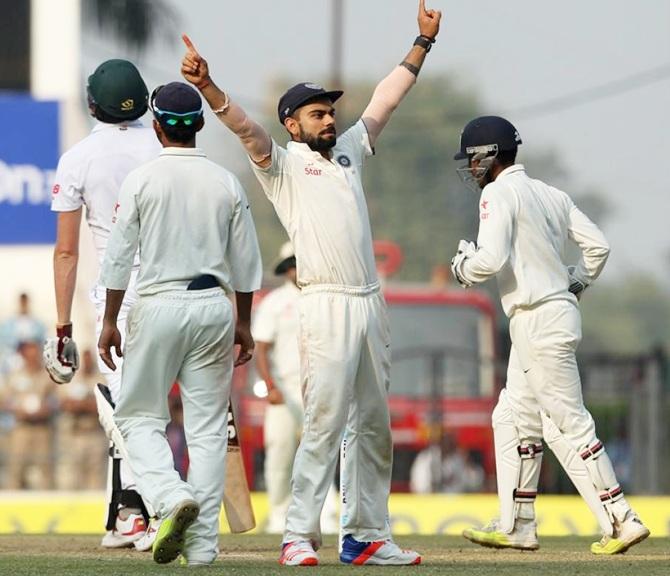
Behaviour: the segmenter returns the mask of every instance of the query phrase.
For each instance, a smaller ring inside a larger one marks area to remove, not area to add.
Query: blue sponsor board
[[[0,140],[0,244],[50,244],[55,241],[56,227],[54,214],[50,211],[51,191],[59,156],[59,107],[56,101],[37,101],[28,95],[18,94],[0,94],[0,129],[2,133]]]

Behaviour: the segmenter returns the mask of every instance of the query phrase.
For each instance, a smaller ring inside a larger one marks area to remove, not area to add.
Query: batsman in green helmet
[[[44,353],[46,368],[54,382],[65,384],[72,379],[78,367],[78,351],[73,335],[71,313],[78,264],[80,223],[84,204],[87,208],[85,213],[99,261],[102,261],[118,207],[118,196],[121,183],[132,170],[158,156],[160,147],[153,130],[139,121],[148,109],[148,89],[137,68],[128,60],[114,59],[103,62],[88,78],[87,86],[88,106],[91,114],[97,121],[90,134],[63,154],[59,162],[52,194],[52,210],[58,213],[56,244],[54,254],[54,271],[57,320],[56,336],[46,341]],[[99,360],[99,368],[105,378],[105,384],[99,384],[95,390],[99,419],[111,443],[106,532],[101,544],[107,548],[134,547],[144,551],[151,547],[156,532],[148,524],[151,515],[137,491],[133,477],[124,459],[123,441],[114,424],[113,411],[120,389],[120,372],[113,373]],[[105,300],[105,289],[97,285],[90,291],[98,321],[96,339],[101,329]],[[125,319],[137,296],[132,283],[123,303],[121,325],[125,331]]]

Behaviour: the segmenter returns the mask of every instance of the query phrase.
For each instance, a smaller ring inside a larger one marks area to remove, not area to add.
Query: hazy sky
[[[670,1],[666,0],[564,0],[560,3],[534,0],[481,0],[477,2],[429,0],[428,6],[443,10],[442,30],[421,74],[450,74],[479,92],[489,113],[505,114],[516,125],[524,141],[522,150],[556,150],[581,190],[589,185],[600,190],[616,210],[604,227],[614,249],[604,277],[611,279],[638,269],[655,271],[662,280],[670,285],[670,235],[667,222],[670,210],[670,186],[667,180],[670,145]],[[257,115],[270,81],[279,76],[323,80],[329,75],[331,0],[257,0],[253,2],[226,0],[170,0],[181,16],[181,25],[206,57],[218,83]],[[416,0],[345,0],[344,80],[380,79],[406,54],[416,34]],[[84,33],[84,72],[89,73],[102,59],[129,55],[138,61],[150,86],[177,78],[182,48],[177,37],[173,47],[160,43],[139,59],[92,33]],[[625,78],[667,64],[664,79],[647,86],[557,112],[535,116],[516,114],[525,107]],[[200,142],[212,156],[236,170],[247,169],[235,141],[210,125]],[[452,169],[448,164],[435,169]]]

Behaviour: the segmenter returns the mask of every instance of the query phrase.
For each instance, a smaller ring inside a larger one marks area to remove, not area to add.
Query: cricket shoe
[[[136,541],[142,538],[147,529],[146,523],[142,515],[138,513],[130,513],[126,519],[117,516],[114,529],[106,533],[101,542],[101,546],[108,548],[119,548],[132,547]]]
[[[614,536],[604,535],[600,541],[596,542],[591,545],[591,553],[598,555],[609,555],[625,553],[629,548],[645,539],[650,535],[650,531],[644,526],[635,512],[629,509],[623,521],[614,520]]]
[[[160,564],[169,563],[176,559],[182,552],[185,542],[185,533],[188,528],[197,518],[200,510],[199,505],[195,500],[188,499],[179,503],[175,507],[162,521],[157,531],[152,549],[154,561]]]
[[[497,519],[492,520],[488,525],[480,529],[470,528],[465,530],[461,533],[464,537],[472,542],[486,547],[497,548],[510,548],[522,550],[537,550],[539,547],[537,536],[537,528],[536,521],[516,518],[513,531],[510,533],[503,532]]]
[[[156,535],[162,521],[161,519],[155,517],[150,519],[149,526],[141,538],[133,542],[135,549],[142,552],[150,551],[156,538]]]
[[[283,543],[279,562],[281,565],[292,566],[315,566],[319,564],[318,556],[311,541],[307,540],[299,540],[290,542]]]
[[[346,535],[342,544],[342,550],[340,554],[340,561],[344,563],[356,565],[417,565],[421,563],[421,557],[417,552],[409,550],[403,550],[390,539],[386,540],[366,542],[361,542],[356,540],[350,535]]]

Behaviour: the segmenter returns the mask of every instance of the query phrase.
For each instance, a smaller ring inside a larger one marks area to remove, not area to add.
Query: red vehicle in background
[[[392,338],[392,361],[389,399],[394,448],[392,491],[409,491],[410,469],[417,454],[431,445],[440,445],[447,434],[483,467],[486,478],[491,478],[495,470],[491,421],[491,414],[496,401],[498,386],[496,380],[496,336],[495,307],[486,293],[473,290],[466,291],[459,288],[438,289],[425,285],[403,284],[386,284],[384,293],[389,309]],[[263,441],[264,398],[265,388],[256,373],[252,364],[248,370],[237,370],[233,396],[237,405],[239,431],[249,484],[252,489],[264,490],[263,469],[264,454]],[[381,271],[390,267],[387,259],[381,262]],[[439,487],[439,477],[433,483]]]

